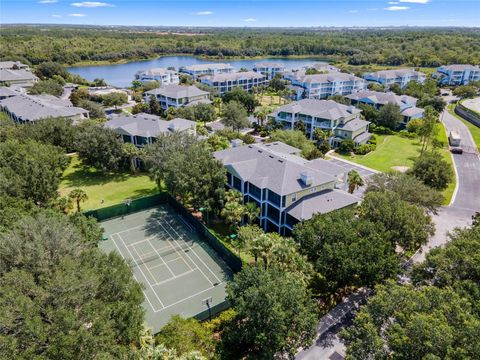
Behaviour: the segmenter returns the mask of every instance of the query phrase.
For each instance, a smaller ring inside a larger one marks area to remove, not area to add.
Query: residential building
[[[31,87],[38,81],[38,77],[31,72],[25,69],[0,69],[0,83],[11,85],[16,85],[27,88]]]
[[[444,85],[466,85],[473,81],[480,81],[480,67],[466,64],[456,64],[452,65],[448,65],[437,68],[437,75],[440,79],[440,83]]]
[[[195,105],[199,103],[211,103],[209,92],[201,90],[195,86],[189,86],[175,85],[166,85],[159,88],[148,91],[143,95],[145,100],[147,103],[152,95],[159,101],[161,109],[166,110],[170,107],[179,108],[179,107]]]
[[[368,73],[363,76],[365,80],[378,83],[382,85],[387,89],[394,84],[398,84],[403,89],[410,81],[414,81],[422,84],[426,81],[426,76],[424,73],[410,69],[395,69],[393,70],[385,70],[374,72]]]
[[[181,73],[185,73],[189,75],[194,79],[196,79],[201,76],[208,75],[223,74],[228,73],[232,73],[236,70],[230,64],[222,63],[209,63],[207,64],[198,64],[181,67],[180,70]]]
[[[314,69],[320,72],[326,73],[335,72],[339,72],[340,70],[336,67],[326,62],[319,62],[315,63],[306,67],[306,69]]]
[[[365,90],[367,85],[365,80],[350,74],[338,72],[333,72],[322,74],[306,75],[304,70],[285,74],[284,78],[290,81],[292,86],[298,86],[304,89],[303,93],[295,98],[296,101],[302,98],[315,99],[324,99],[334,95],[347,95],[358,91]]]
[[[317,159],[309,161],[299,156],[300,150],[280,142],[275,142],[264,144],[251,144],[214,152],[214,157],[223,163],[227,171],[227,187],[238,190],[242,193],[244,203],[253,202],[261,209],[258,221],[265,231],[274,231],[284,235],[290,235],[294,225],[300,221],[309,219],[316,214],[327,213],[338,209],[355,206],[360,199],[342,190],[346,188],[346,169],[323,159]]]
[[[148,144],[153,143],[160,134],[171,133],[177,131],[181,132],[185,131],[195,135],[196,133],[196,122],[180,118],[176,118],[169,121],[160,118],[160,117],[150,114],[141,113],[133,115],[112,115],[109,121],[105,122],[104,126],[113,130],[122,136],[123,141],[126,143],[132,143],[138,147],[142,147]]]
[[[21,61],[0,61],[0,70],[6,69],[13,70],[21,70],[21,69],[25,70],[29,70],[29,66],[20,62]]]
[[[343,105],[331,100],[304,99],[277,108],[275,112],[269,115],[270,118],[283,125],[285,129],[294,129],[297,122],[302,121],[306,129],[306,135],[309,139],[313,139],[314,130],[317,128],[328,131],[331,131],[333,135],[330,139],[330,145],[335,146],[345,140],[353,140],[357,145],[364,144],[370,139],[371,135],[368,131],[369,122],[359,118],[362,111],[353,106]]]
[[[9,87],[0,87],[0,100],[19,95],[20,93],[13,88]]]
[[[401,127],[405,127],[410,120],[423,117],[424,109],[416,107],[417,99],[413,97],[405,95],[399,96],[392,92],[386,92],[388,93],[367,90],[348,95],[345,97],[351,100],[352,105],[363,104],[370,105],[378,109],[389,103],[398,105],[403,118],[402,123],[398,125]]]
[[[283,74],[285,71],[285,66],[280,63],[268,62],[263,62],[261,63],[256,63],[254,69],[253,67],[253,71],[260,73],[264,75],[265,75],[267,80],[270,80],[274,78],[276,74]]]
[[[139,81],[143,84],[153,81],[157,81],[160,85],[160,86],[174,84],[179,84],[179,76],[175,71],[164,68],[153,68],[146,70],[141,70],[135,74],[135,79]]]
[[[69,100],[60,99],[51,95],[35,95],[20,94],[0,100],[0,109],[16,122],[24,123],[37,121],[43,119],[53,117],[59,117],[67,119],[71,119],[74,123],[77,123],[84,119],[89,118],[89,112],[86,110],[78,107],[74,107]]]
[[[220,94],[230,91],[237,87],[244,89],[246,91],[250,91],[254,87],[266,84],[266,76],[260,73],[252,71],[248,71],[246,72],[229,73],[221,74],[209,75],[201,77],[201,82],[207,85],[211,86]]]

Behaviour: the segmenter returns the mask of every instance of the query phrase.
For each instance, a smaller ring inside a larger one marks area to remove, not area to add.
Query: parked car
[[[463,149],[459,147],[452,147],[450,150],[452,154],[463,154]]]

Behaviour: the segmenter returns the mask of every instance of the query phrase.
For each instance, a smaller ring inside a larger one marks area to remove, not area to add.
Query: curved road
[[[436,233],[422,249],[411,259],[416,263],[423,261],[427,252],[432,248],[443,245],[448,242],[447,233],[457,227],[465,227],[471,224],[473,214],[480,211],[480,158],[475,144],[468,128],[458,119],[446,110],[441,114],[441,120],[444,124],[448,133],[452,130],[457,130],[462,138],[461,143],[464,154],[452,154],[457,178],[457,186],[453,200],[449,206],[441,208],[437,215],[432,216],[436,226]],[[338,305],[328,314],[321,319],[317,331],[317,339],[311,347],[300,352],[296,355],[296,360],[325,360],[337,358],[339,354],[343,355],[346,348],[337,336],[339,329],[343,327],[352,315],[354,310],[371,294],[368,290],[363,289],[352,295],[342,303]],[[455,101],[455,97],[445,97],[446,102]]]

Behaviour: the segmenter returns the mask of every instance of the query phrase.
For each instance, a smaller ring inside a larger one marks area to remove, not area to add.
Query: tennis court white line
[[[153,235],[155,236],[152,236],[142,240],[126,245],[128,246],[134,246],[150,240],[155,238],[158,235]]]
[[[135,226],[127,229],[125,230],[120,231],[112,235],[116,235],[122,233],[127,232],[140,227],[144,227],[145,225],[143,224],[141,225]]]
[[[194,230],[192,226],[179,214],[176,216],[178,216],[191,232],[195,231]]]
[[[158,310],[154,307],[150,301],[150,300],[145,291],[143,291],[145,297],[152,308],[153,312],[158,312],[164,308],[164,305],[156,293],[140,267],[139,268],[139,269],[143,276],[145,280],[148,284],[162,306],[162,309]],[[120,254],[124,254],[122,252],[114,240],[112,234],[112,239]],[[132,255],[129,250],[125,245],[125,243],[123,243],[128,252],[132,257]],[[123,242],[123,239],[117,234],[121,241]],[[143,282],[139,281],[137,282],[141,283]],[[137,262],[134,259],[135,263]]]
[[[153,312],[157,312],[162,311],[172,306],[176,305],[189,299],[199,295],[216,287],[217,286],[221,285],[223,283],[219,283],[219,284],[212,286],[195,294],[189,296],[174,303],[170,304],[166,306],[162,309]]]
[[[213,275],[218,282],[222,282],[221,281],[217,276],[211,269],[198,255],[194,250],[193,248],[192,250],[195,255],[201,262]],[[167,223],[179,237],[183,240],[183,238],[171,225]],[[214,284],[209,280],[212,285]],[[187,236],[188,238],[188,234],[186,234]],[[199,269],[201,272],[200,268]],[[197,266],[198,268],[198,265]]]
[[[144,293],[145,297],[152,308],[154,312],[160,311],[161,310],[165,308],[165,306],[158,296],[154,289],[143,272],[142,268],[140,267],[130,251],[125,244],[121,236],[117,234],[118,238],[120,239],[130,255],[140,271],[148,285],[155,295],[155,296],[162,306],[162,309],[156,311],[152,304],[148,298],[147,294]]]
[[[154,281],[155,281],[155,276],[152,274],[151,269],[150,267],[146,266],[145,267],[146,269]],[[138,252],[134,247],[133,250],[134,250],[136,255],[137,255],[139,259],[141,258],[139,253]],[[137,267],[140,267],[141,265],[145,265],[145,263],[139,264],[135,258],[134,260],[137,265]],[[123,239],[122,240],[123,242]],[[147,280],[148,282],[148,279]]]
[[[213,284],[211,281],[205,274],[198,266],[196,262],[194,261],[193,260],[188,253],[185,253],[186,255],[190,260],[202,274],[212,286]],[[181,247],[171,234],[170,236],[175,243],[179,246]],[[157,220],[160,225],[163,228],[168,232],[161,222]],[[183,239],[181,236],[179,237]],[[189,249],[191,248],[189,247],[188,247]],[[194,251],[193,252],[196,254]],[[191,250],[193,250],[192,248]],[[177,234],[178,236],[178,233]]]
[[[161,255],[159,253],[151,243],[152,242],[148,242],[149,246],[153,249],[158,256],[165,265],[175,279],[176,277],[176,276],[169,266],[167,264],[163,259]],[[156,278],[152,276],[154,280]],[[148,270],[148,265],[147,268]]]
[[[174,280],[173,278],[169,278],[156,283],[152,284],[152,286],[155,286],[163,284],[168,282]],[[176,279],[177,279],[184,276],[194,272],[197,270],[195,269],[184,272],[176,277]]]

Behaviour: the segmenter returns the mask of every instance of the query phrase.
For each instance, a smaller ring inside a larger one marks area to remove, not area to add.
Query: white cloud
[[[399,2],[404,3],[411,3],[426,4],[430,2],[430,0],[399,0]]]
[[[347,12],[352,13],[357,13],[360,11],[356,10],[350,10]]]
[[[57,0],[41,0],[37,2],[40,4],[51,4],[56,3],[59,1]]]
[[[80,13],[71,13],[73,14],[69,14],[68,16],[75,17],[84,17],[87,15]]]
[[[79,2],[71,3],[71,6],[78,7],[94,8],[101,7],[114,7],[114,5],[112,4],[107,3],[103,2],[99,2],[83,1],[84,2]]]
[[[214,13],[211,11],[201,11],[199,12],[198,12],[194,15],[202,16],[206,16],[211,15]]]
[[[62,18],[62,15],[56,14],[52,14],[51,17],[56,18]]]
[[[389,1],[388,4],[395,5],[395,4],[399,4],[399,2],[397,1]]]
[[[391,11],[399,11],[411,9],[409,7],[403,6],[389,6],[391,7],[384,8],[384,10]]]
[[[255,22],[258,20],[254,18],[247,18],[242,20],[245,22]]]

